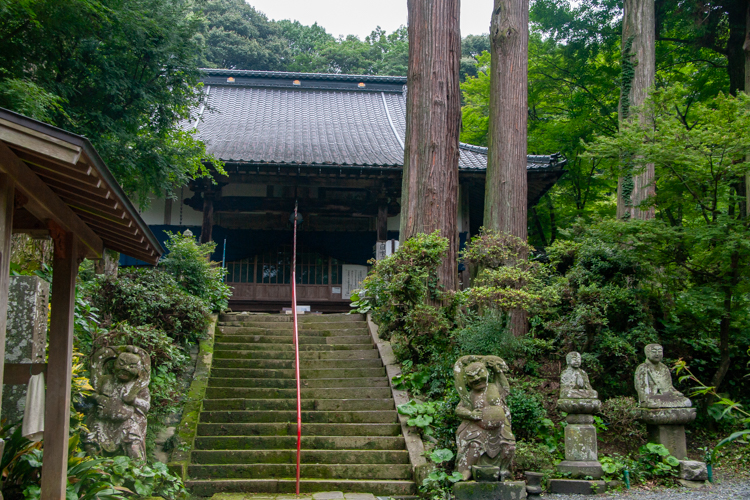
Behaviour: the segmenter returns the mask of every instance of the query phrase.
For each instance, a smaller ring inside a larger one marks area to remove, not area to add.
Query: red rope
[[[297,236],[297,218],[298,210],[297,203],[295,200],[294,219],[293,253],[292,274],[292,305],[294,328],[295,364],[296,372],[297,404],[297,443],[296,466],[296,495],[300,494],[300,466],[301,444],[301,430],[302,426],[301,415],[301,393],[300,370],[299,344],[296,293],[296,258]]]

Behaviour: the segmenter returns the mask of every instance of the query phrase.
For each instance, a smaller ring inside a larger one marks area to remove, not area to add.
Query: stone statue
[[[581,367],[582,358],[578,352],[572,351],[566,357],[567,366],[561,375],[560,382],[561,388],[559,397],[562,399],[598,399],[598,393],[592,388],[587,374]]]
[[[111,454],[121,452],[133,459],[145,459],[145,441],[147,425],[146,415],[150,407],[150,395],[149,388],[151,366],[149,354],[139,347],[131,346],[102,347],[93,354],[90,381],[95,391],[93,398],[96,403],[96,410],[89,417],[88,427],[90,432],[86,439],[86,449],[92,454],[101,451]]]
[[[592,477],[596,479],[601,478],[603,474],[603,470],[598,458],[597,438],[596,429],[593,424],[594,420],[592,415],[601,409],[601,404],[597,391],[593,390],[587,374],[581,367],[582,357],[578,352],[572,351],[566,355],[567,366],[561,374],[560,383],[560,393],[557,405],[559,410],[567,413],[565,432],[565,459],[556,466],[561,473],[568,473],[574,478]]]
[[[454,413],[463,420],[457,431],[457,446],[458,450],[456,467],[466,481],[473,476],[475,480],[503,480],[510,475],[509,471],[515,452],[515,438],[512,432],[510,414],[505,400],[509,392],[509,384],[504,373],[509,369],[503,359],[495,356],[462,356],[454,366],[455,385],[461,400]]]
[[[663,358],[663,347],[658,344],[650,344],[645,347],[645,354],[648,360],[637,367],[635,374],[635,386],[639,399],[639,406],[643,408],[688,408],[692,406],[691,401],[673,387],[669,368],[661,362]]]

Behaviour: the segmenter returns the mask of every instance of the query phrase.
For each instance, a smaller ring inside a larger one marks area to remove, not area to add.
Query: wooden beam
[[[41,479],[41,500],[64,500],[66,496],[71,378],[74,318],[75,284],[78,267],[78,240],[72,232],[61,231],[52,229],[54,244],[53,273],[51,308],[50,317],[48,371],[45,408],[44,457]]]
[[[47,377],[47,363],[5,363],[3,373],[3,384],[8,385],[27,385],[32,374],[45,373],[45,381]]]
[[[10,176],[16,182],[16,188],[29,198],[29,202],[24,207],[39,220],[52,219],[63,229],[76,235],[83,247],[83,251],[87,257],[95,259],[101,258],[103,247],[102,240],[25,164],[10,150],[6,144],[0,141],[0,170]]]
[[[201,234],[200,239],[200,243],[206,243],[212,241],[213,215],[214,210],[213,205],[213,195],[209,192],[204,193],[203,208],[203,217]]]
[[[4,366],[5,354],[5,346],[7,319],[9,278],[10,268],[12,229],[14,212],[15,182],[9,175],[0,174],[0,224],[3,224],[0,228],[0,366]],[[1,405],[1,395],[3,379],[0,372],[0,407]],[[0,439],[0,453],[4,444]]]
[[[388,206],[384,204],[378,207],[377,222],[376,229],[377,227],[377,241],[387,241],[387,228]]]

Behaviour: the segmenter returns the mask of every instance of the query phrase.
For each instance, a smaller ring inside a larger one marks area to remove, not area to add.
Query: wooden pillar
[[[469,188],[468,184],[463,184],[459,186],[459,197],[461,220],[461,232],[466,233],[466,241],[469,242],[471,237],[470,224]],[[461,289],[467,289],[470,285],[470,271],[467,263],[464,263],[464,270],[460,272]]]
[[[377,241],[387,241],[387,227],[388,209],[387,205],[381,205],[378,207],[377,224],[376,222],[377,236]]]
[[[0,223],[3,227],[0,227],[0,407],[2,400],[1,396],[4,361],[8,299],[9,273],[11,250],[12,226],[14,210],[14,194],[15,182],[11,177],[5,174],[0,174]],[[2,453],[2,440],[0,440],[0,453]]]
[[[206,243],[212,241],[213,210],[213,195],[208,192],[204,192],[203,196],[204,198],[203,215],[202,230],[200,239],[201,243]]]
[[[74,234],[62,231],[55,223],[50,223],[50,232],[54,241],[53,275],[49,338],[49,348],[45,410],[44,455],[41,482],[41,500],[64,500],[66,495],[71,377],[74,317],[75,283],[78,267],[78,242]]]
[[[170,197],[165,199],[164,223],[164,225],[171,225],[172,215],[173,201]]]

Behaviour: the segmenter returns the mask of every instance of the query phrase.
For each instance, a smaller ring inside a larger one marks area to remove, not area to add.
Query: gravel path
[[[552,500],[591,500],[599,498],[608,500],[612,499],[637,500],[750,500],[750,479],[730,479],[699,490],[690,490],[683,487],[679,487],[648,491],[636,489],[624,492],[614,492],[599,496],[566,495],[556,494],[544,494],[542,498]]]

